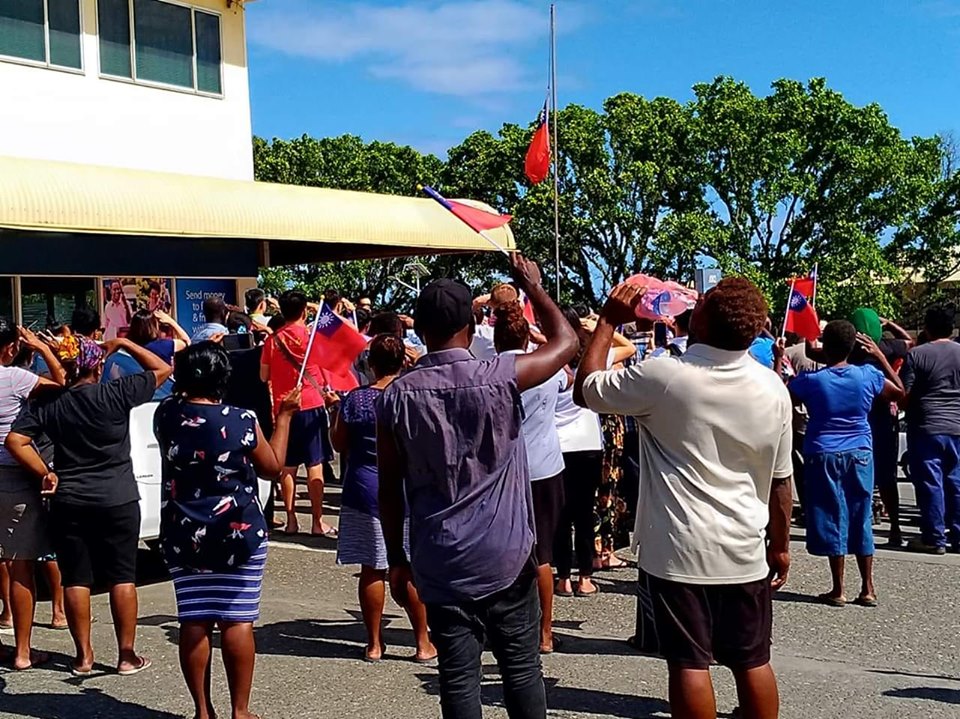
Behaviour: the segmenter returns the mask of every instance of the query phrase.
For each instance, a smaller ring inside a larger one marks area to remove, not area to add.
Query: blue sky
[[[503,122],[531,123],[543,103],[546,88],[549,2],[538,0],[392,0],[362,2],[331,0],[262,0],[247,6],[253,124],[256,135],[289,138],[305,133],[320,137],[351,133],[369,140],[393,141],[440,154],[477,128],[496,131]],[[765,93],[773,80],[783,77],[805,80],[820,75],[855,104],[878,102],[906,136],[960,131],[960,0],[824,0],[788,3],[781,0],[559,0],[558,5],[559,104],[577,103],[599,108],[604,98],[623,91],[688,100],[691,86],[724,73],[746,82],[758,93]]]

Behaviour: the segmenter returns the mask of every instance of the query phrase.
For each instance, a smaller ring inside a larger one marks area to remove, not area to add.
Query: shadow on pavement
[[[900,676],[916,678],[931,679],[945,681],[960,682],[960,677],[954,676],[939,675],[901,671],[882,669],[871,669],[867,672],[878,674],[892,676]]]
[[[781,590],[773,594],[773,600],[777,602],[799,603],[806,604],[821,604],[817,597],[790,591],[785,591]]]
[[[925,687],[916,687],[918,688],[896,689],[888,690],[883,693],[884,696],[905,699],[915,699],[926,700],[950,704],[960,705],[960,690],[954,689]]]
[[[345,620],[292,620],[263,625],[255,628],[255,634],[258,654],[267,654],[313,658],[361,660],[367,640],[363,622]],[[412,631],[407,629],[391,628],[387,626],[382,633],[388,648],[388,657],[396,659],[399,652],[414,654],[415,644]]]
[[[560,686],[557,680],[545,678],[547,706],[549,710],[570,712],[576,715],[583,714],[594,714],[621,719],[652,719],[656,716],[670,713],[668,702],[658,698]],[[503,706],[503,694],[496,665],[484,665],[483,670],[484,677],[481,687],[481,701],[484,706]],[[436,674],[416,674],[424,689],[429,695],[439,696],[439,680]]]
[[[643,656],[628,644],[625,639],[595,638],[569,635],[557,633],[557,637],[561,640],[561,645],[557,650],[557,654],[576,655],[624,656]]]
[[[97,689],[81,689],[80,694],[63,694],[48,692],[6,694],[6,681],[0,676],[0,705],[5,716],[30,717],[34,719],[80,719],[106,717],[116,717],[126,719],[183,719],[180,715],[148,708],[129,702],[118,700]]]

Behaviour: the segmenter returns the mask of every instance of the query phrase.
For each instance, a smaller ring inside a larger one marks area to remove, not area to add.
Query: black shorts
[[[118,584],[135,583],[141,515],[139,501],[111,507],[73,505],[54,501],[51,507],[50,523],[54,547],[62,576],[63,587],[92,587],[96,585],[114,586]]]
[[[885,427],[878,429],[874,429],[872,433],[874,454],[874,471],[875,483],[878,488],[896,486],[898,482],[899,458],[899,435],[895,427]]]
[[[769,579],[743,584],[719,585],[697,585],[675,582],[645,575],[645,585],[641,585],[641,599],[648,599],[652,607],[660,652],[669,664],[685,669],[708,669],[713,661],[736,671],[744,671],[769,664],[772,629],[772,593]]]
[[[301,411],[295,414],[291,421],[286,458],[285,467],[298,467],[302,465],[308,468],[317,466],[332,460],[333,456],[329,438],[329,428],[327,414],[324,406],[314,409]]]
[[[552,477],[531,482],[534,518],[536,537],[535,555],[538,566],[551,564],[553,560],[553,549],[554,539],[559,523],[565,500],[564,493],[563,472]]]

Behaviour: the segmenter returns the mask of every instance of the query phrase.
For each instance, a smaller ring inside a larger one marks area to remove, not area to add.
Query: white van
[[[130,429],[131,447],[131,459],[140,494],[141,518],[140,540],[152,545],[159,538],[162,474],[162,465],[159,444],[153,432],[153,418],[159,402],[152,402],[135,408],[131,413]],[[262,507],[266,505],[270,495],[271,482],[259,479],[259,495]]]

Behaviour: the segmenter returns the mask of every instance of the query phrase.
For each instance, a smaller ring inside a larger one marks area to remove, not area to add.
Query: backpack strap
[[[299,373],[301,366],[301,362],[293,352],[279,336],[274,335],[273,340],[281,350],[281,354]],[[303,377],[308,381],[312,388],[322,395],[325,394],[317,381],[310,373],[305,371]]]

